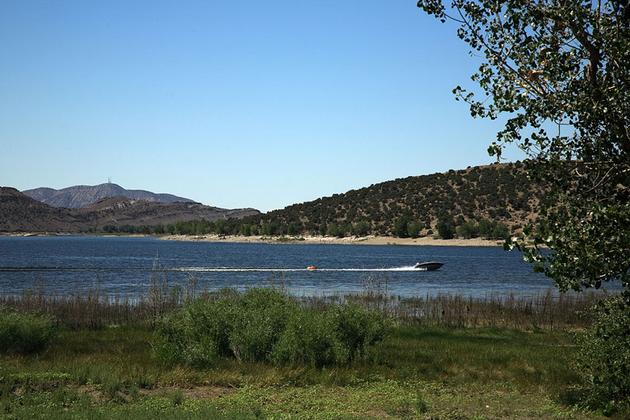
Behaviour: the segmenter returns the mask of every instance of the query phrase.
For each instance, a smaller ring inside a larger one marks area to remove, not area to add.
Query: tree
[[[393,230],[394,237],[395,236],[403,238],[408,237],[408,217],[404,216],[401,216],[394,221]]]
[[[437,228],[438,234],[442,239],[451,239],[454,237],[455,231],[454,233],[454,228],[452,222],[443,220],[439,222],[438,223],[436,227]]]
[[[337,237],[340,233],[340,231],[338,225],[335,223],[331,223],[327,225],[326,237],[327,236]]]
[[[356,236],[366,236],[369,232],[370,230],[370,226],[368,222],[364,220],[361,220],[352,226],[352,234]]]
[[[630,295],[627,291],[630,278],[630,131],[630,2],[622,0],[579,1],[571,0],[452,0],[448,6],[441,0],[420,0],[418,6],[443,22],[450,21],[458,24],[457,35],[484,61],[472,78],[479,86],[479,91],[471,92],[459,86],[453,90],[456,98],[469,104],[471,116],[494,119],[504,117],[506,124],[488,150],[499,159],[505,146],[511,143],[518,145],[527,155],[526,168],[528,175],[543,185],[549,192],[536,223],[524,229],[524,235],[505,244],[522,250],[526,259],[554,280],[561,290],[599,287],[603,281],[620,280],[626,291],[626,301],[630,303]],[[543,246],[551,248],[551,253],[542,251]]]
[[[409,222],[407,228],[407,233],[409,237],[415,238],[419,237],[420,233],[421,229],[422,231],[423,226],[420,222],[415,221]]]
[[[463,223],[457,227],[456,231],[458,236],[467,239],[473,238],[479,236],[479,226],[474,220],[470,220]]]

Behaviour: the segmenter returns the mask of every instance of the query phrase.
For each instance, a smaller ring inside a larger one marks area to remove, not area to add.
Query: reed
[[[372,287],[356,294],[339,294],[323,296],[294,296],[301,305],[318,310],[324,310],[332,304],[351,302],[367,308],[382,311],[404,324],[457,327],[505,327],[519,329],[561,329],[582,328],[592,324],[587,311],[598,301],[608,296],[604,293],[555,294],[550,290],[546,293],[528,296],[491,294],[480,297],[469,297],[453,294],[441,294],[410,298],[388,294],[385,289],[379,291]],[[151,328],[160,317],[182,306],[186,301],[199,297],[214,299],[218,292],[197,291],[195,278],[191,278],[187,287],[169,286],[165,278],[157,277],[145,294],[135,297],[105,294],[97,288],[83,294],[51,295],[42,290],[26,290],[21,295],[0,296],[0,305],[21,311],[40,313],[52,316],[60,326],[75,329],[95,329],[119,325],[145,325]]]

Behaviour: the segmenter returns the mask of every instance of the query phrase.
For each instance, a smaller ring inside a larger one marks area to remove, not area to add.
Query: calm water
[[[106,293],[132,295],[144,293],[151,282],[152,268],[157,256],[161,266],[166,267],[169,284],[185,284],[192,274],[198,279],[198,289],[215,289],[225,287],[244,288],[282,282],[294,293],[302,295],[319,295],[360,291],[369,278],[386,279],[389,291],[400,296],[422,296],[427,294],[454,293],[472,296],[482,296],[493,293],[512,293],[530,295],[545,292],[554,285],[544,275],[533,273],[530,266],[522,261],[520,254],[489,247],[442,247],[276,244],[243,244],[163,241],[152,238],[86,237],[0,237],[0,293],[7,294],[21,293],[24,289],[42,287],[50,294],[76,293],[97,287]],[[417,261],[435,260],[446,263],[439,272],[421,272],[410,269]],[[307,272],[305,266],[315,264],[321,271]]]

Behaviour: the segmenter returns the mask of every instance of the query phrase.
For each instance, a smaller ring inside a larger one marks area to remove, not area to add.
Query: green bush
[[[273,348],[284,330],[288,321],[297,310],[297,305],[283,293],[274,289],[262,288],[256,288],[246,292],[238,299],[236,307],[237,311],[236,316],[232,317],[229,329],[229,343],[233,353],[238,360],[253,361],[270,361]]]
[[[585,380],[585,385],[583,402],[590,407],[601,408],[607,413],[611,414],[617,411],[630,411],[630,306],[626,297],[620,296],[606,300],[597,305],[595,322],[584,335],[579,338],[578,370]]]
[[[216,299],[211,301],[199,299],[188,304],[182,309],[166,316],[158,324],[156,330],[156,336],[153,348],[158,358],[168,363],[175,363],[179,362],[192,365],[206,365],[214,363],[219,357],[233,354],[230,345],[229,336],[234,323],[236,304],[239,298],[238,293],[228,290],[218,292]]]
[[[334,334],[341,344],[343,351],[343,355],[338,355],[338,361],[349,361],[365,356],[369,347],[384,339],[387,328],[387,320],[381,313],[373,311],[369,311],[355,304],[333,306],[329,311],[332,318],[331,324],[334,330]]]
[[[367,349],[384,338],[388,322],[381,313],[373,312],[355,305],[335,305],[322,312],[301,307],[285,294],[277,290],[258,288],[241,294],[225,291],[213,299],[200,299],[163,318],[157,327],[154,349],[156,356],[167,363],[183,363],[193,365],[213,365],[220,357],[232,357],[238,360],[272,362],[280,364],[305,364],[318,367],[337,364],[344,364],[366,355]]]
[[[389,326],[387,318],[381,313],[365,309],[357,305],[333,305],[325,311],[303,310],[296,312],[289,322],[280,340],[274,349],[274,359],[275,363],[304,364],[318,367],[347,364],[357,359],[365,357],[369,348],[384,339]]]
[[[53,320],[48,317],[44,316],[19,312],[7,309],[0,309],[0,352],[7,353],[32,353],[44,349],[55,335],[56,329]]]
[[[337,364],[338,360],[338,355],[342,353],[330,322],[331,318],[325,313],[308,310],[303,310],[295,313],[288,323],[280,339],[274,348],[273,357],[274,362],[278,364],[309,365],[320,368],[324,366]]]

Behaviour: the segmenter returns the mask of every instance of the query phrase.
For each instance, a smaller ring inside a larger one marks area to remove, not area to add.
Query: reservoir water
[[[42,288],[51,295],[82,293],[98,288],[101,292],[113,295],[136,296],[147,292],[155,272],[153,268],[158,264],[170,285],[185,284],[194,276],[198,290],[214,290],[225,287],[243,288],[281,284],[297,295],[323,295],[351,293],[362,291],[367,283],[386,285],[388,293],[407,297],[447,293],[481,297],[492,294],[536,295],[553,289],[553,283],[543,275],[534,273],[518,252],[507,252],[499,247],[406,246],[287,244],[248,244],[168,241],[151,238],[65,236],[61,237],[0,237],[0,294],[18,294],[27,289]],[[411,268],[417,261],[437,260],[445,264],[439,271],[421,272]],[[312,264],[319,268],[311,273],[304,268]]]

